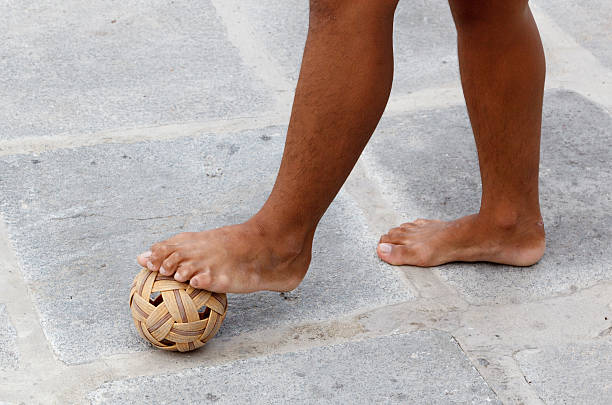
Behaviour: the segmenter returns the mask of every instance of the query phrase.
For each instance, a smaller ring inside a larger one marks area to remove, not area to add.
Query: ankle
[[[478,215],[479,221],[498,230],[508,232],[523,231],[527,230],[540,233],[544,236],[544,226],[542,217],[538,209],[532,212],[522,212],[517,210],[509,209],[485,210],[481,209]]]
[[[314,234],[308,228],[297,226],[297,224],[292,224],[286,225],[279,222],[277,218],[266,216],[260,211],[244,223],[250,226],[259,238],[268,242],[273,246],[273,250],[282,257],[288,259],[292,259],[299,256],[311,245]]]

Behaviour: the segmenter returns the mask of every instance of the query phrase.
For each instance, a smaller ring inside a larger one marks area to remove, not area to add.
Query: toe
[[[401,230],[392,230],[386,234],[381,237],[379,243],[404,244],[409,242],[408,236],[405,231]]]
[[[149,257],[150,257],[152,253],[151,251],[146,251],[148,252],[141,253],[141,254],[137,256],[137,260],[138,264],[144,267],[147,267],[147,261],[149,261]]]
[[[165,259],[160,266],[159,270],[161,274],[168,276],[173,275],[182,261],[183,257],[180,250],[176,250]]]
[[[214,275],[209,271],[205,272],[201,272],[195,275],[190,281],[190,285],[195,288],[202,289],[213,292],[225,293],[229,291],[230,284],[230,280],[227,275],[222,273]]]
[[[196,268],[191,262],[187,262],[183,261],[177,266],[176,271],[174,274],[174,279],[180,282],[185,282],[189,280],[197,273],[199,273]]]
[[[390,264],[395,265],[400,265],[405,264],[402,255],[405,249],[405,246],[389,243],[380,243],[377,248],[377,252],[380,258],[384,261]]]
[[[146,264],[146,267],[153,271],[158,271],[163,261],[176,250],[178,244],[172,244],[167,241],[154,244],[151,248],[151,254]]]
[[[413,223],[420,227],[421,226],[434,224],[438,224],[444,222],[444,221],[436,219],[426,219],[420,218],[416,220]]]
[[[212,278],[209,270],[206,270],[199,272],[193,276],[190,280],[190,285],[195,288],[202,289],[211,291],[210,289],[212,282]]]
[[[390,243],[383,243],[378,246],[377,252],[380,258],[386,262],[393,265],[410,265],[424,267],[432,266],[428,257],[425,256],[421,250],[412,246],[394,244]]]
[[[391,228],[388,232],[388,234],[397,234],[395,233],[405,232],[403,228],[401,227],[394,227],[396,228]]]

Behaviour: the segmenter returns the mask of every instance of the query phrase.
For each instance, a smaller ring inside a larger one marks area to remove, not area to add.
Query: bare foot
[[[529,266],[539,261],[545,251],[545,236],[543,223],[541,218],[515,222],[511,225],[500,226],[475,214],[447,222],[421,219],[400,225],[381,237],[377,252],[381,259],[393,265],[411,265],[425,267],[435,266],[450,262],[460,261],[469,262],[484,261],[519,266]]]
[[[311,256],[312,238],[294,238],[286,234],[281,238],[275,237],[263,227],[253,221],[200,232],[189,232],[178,234],[167,240],[153,245],[150,251],[139,255],[137,259],[139,264],[164,275],[173,275],[176,280],[182,282],[189,281],[191,286],[215,292],[244,293],[262,290],[281,291],[289,291],[297,287],[307,272]]]

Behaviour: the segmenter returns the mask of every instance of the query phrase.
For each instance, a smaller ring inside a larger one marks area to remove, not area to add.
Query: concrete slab
[[[0,303],[0,342],[2,342],[0,345],[0,371],[7,371],[17,369],[19,362],[19,358],[16,343],[17,334],[15,329],[11,323],[5,305]]]
[[[129,285],[139,269],[134,258],[153,243],[184,231],[199,231],[246,220],[261,206],[272,187],[284,145],[284,128],[270,127],[264,129],[221,135],[203,134],[199,137],[160,142],[100,146],[47,152],[38,156],[7,156],[0,158],[0,209],[7,221],[9,233],[21,262],[23,272],[40,315],[45,333],[58,356],[67,363],[85,362],[105,355],[151,349],[136,335],[127,306]],[[227,336],[299,322],[328,319],[358,310],[410,299],[411,295],[403,285],[398,272],[384,265],[375,255],[376,236],[369,233],[358,210],[347,196],[341,194],[323,220],[316,236],[311,270],[300,288],[289,294],[263,293],[229,297],[229,312],[220,334]]]
[[[612,340],[609,335],[590,342],[574,343],[563,347],[553,346],[537,349],[521,351],[515,355],[527,382],[536,390],[540,398],[546,403],[582,403],[606,405],[612,403]]]
[[[272,0],[245,0],[231,4],[223,4],[222,7],[230,7],[231,11],[223,21],[227,24],[237,24],[244,28],[248,26],[249,34],[253,35],[255,40],[268,54],[276,63],[276,67],[294,87],[289,90],[293,90],[298,79],[302,56],[307,35],[309,16],[309,1],[289,0],[281,2],[276,2]],[[221,0],[218,3],[226,3]],[[234,21],[226,21],[230,18]]]
[[[250,69],[244,66],[237,49],[228,41],[224,28],[209,1],[195,2],[186,0],[145,2],[139,1],[117,2],[110,6],[104,2],[55,1],[45,0],[30,4],[3,2],[0,6],[0,23],[6,28],[0,36],[0,69],[4,72],[0,81],[0,139],[66,133],[87,133],[120,127],[243,116],[263,111],[273,106],[272,95]]]
[[[150,404],[202,402],[208,403],[285,403],[296,401],[300,403],[408,403],[426,402],[431,404],[452,403],[499,403],[494,394],[470,363],[452,337],[444,332],[431,331],[386,337],[317,348],[302,352],[278,354],[265,357],[243,360],[216,367],[199,367],[170,375],[138,377],[106,383],[89,395],[92,404],[124,403],[146,399]]]
[[[408,2],[400,2],[396,11],[394,32],[395,72],[393,93],[410,93],[427,87],[459,82],[455,31],[448,5],[442,1],[433,3],[421,0]],[[297,83],[303,50],[307,35],[309,6],[307,1],[294,0],[281,2],[248,0],[233,5],[234,12],[232,16],[240,24],[248,25],[257,39],[258,43],[265,47],[273,59],[278,62],[280,69],[293,86]]]
[[[397,6],[394,27],[394,46],[395,68],[392,94],[405,94],[431,87],[443,86],[449,84],[460,85],[456,40],[456,33],[449,8],[447,2],[432,2],[424,0],[406,2],[401,0]]]
[[[541,203],[547,231],[548,250],[541,262],[531,268],[519,268],[481,263],[473,264],[451,264],[439,267],[439,272],[473,303],[519,302],[569,292],[609,279],[612,259],[610,234],[602,230],[612,228],[610,189],[612,182],[609,162],[612,158],[609,142],[612,125],[612,117],[596,105],[575,93],[562,91],[553,91],[546,94],[543,128],[541,174]],[[384,119],[366,150],[366,158],[383,183],[385,196],[407,221],[419,217],[449,219],[477,212],[480,200],[480,183],[476,152],[465,107],[420,112]]]
[[[612,3],[605,0],[588,0],[577,2],[569,0],[538,0],[534,3],[551,16],[558,25],[575,39],[579,44],[587,49],[597,57],[607,68],[612,68],[612,24],[609,19],[612,14]]]

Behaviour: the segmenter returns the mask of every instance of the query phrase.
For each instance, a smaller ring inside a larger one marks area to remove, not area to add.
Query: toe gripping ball
[[[166,350],[184,352],[194,350],[202,346],[216,334],[225,318],[227,307],[227,300],[226,295],[193,288],[186,283],[177,282],[173,277],[164,276],[156,272],[143,268],[141,272],[137,275],[132,285],[130,295],[130,306],[136,328],[141,336],[157,347]]]

